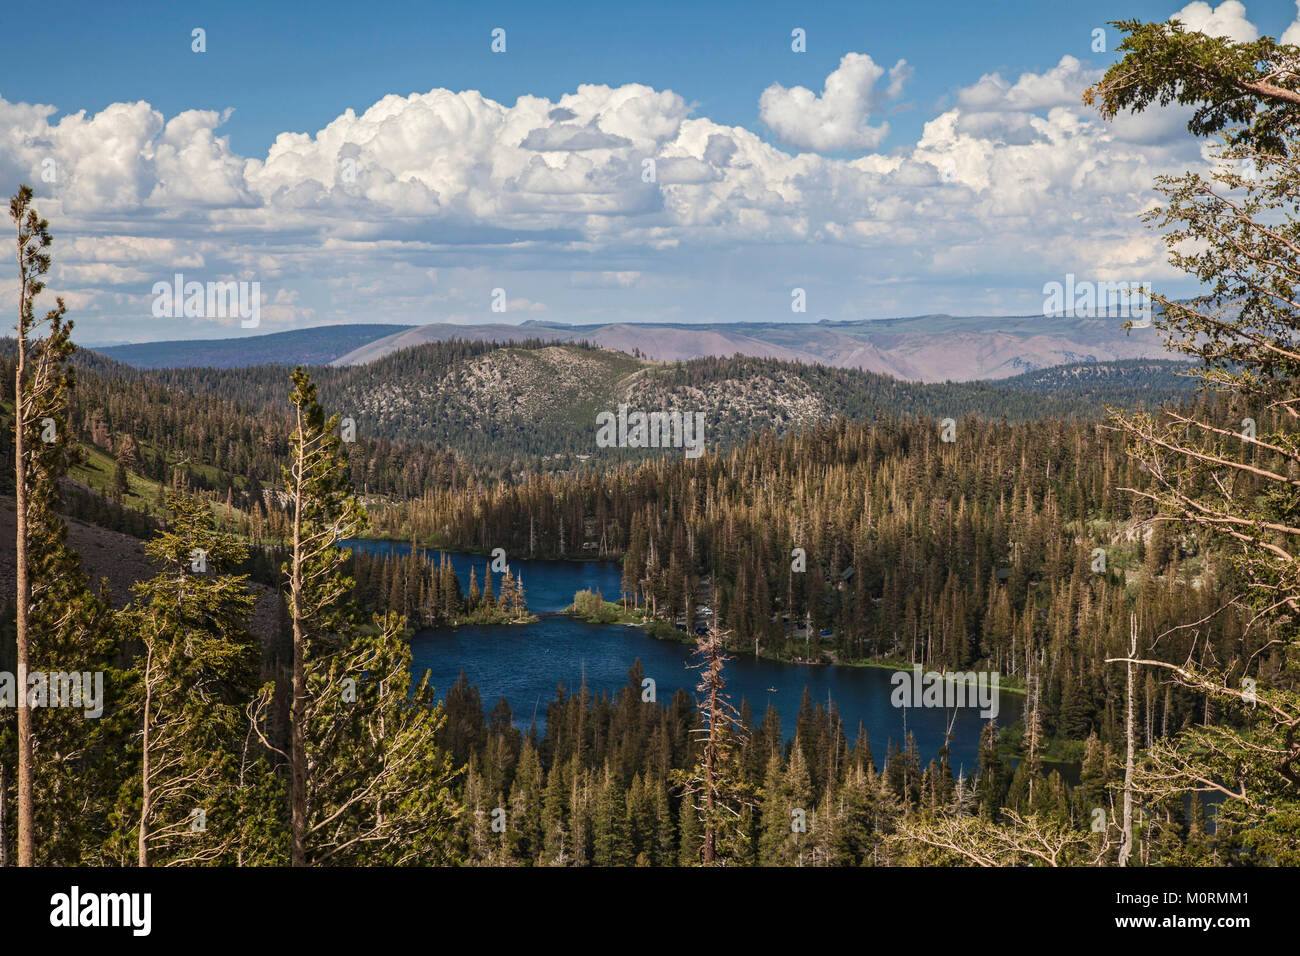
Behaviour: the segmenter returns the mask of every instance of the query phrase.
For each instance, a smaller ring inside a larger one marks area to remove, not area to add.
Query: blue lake
[[[615,693],[628,683],[628,671],[639,658],[646,676],[655,679],[658,701],[667,702],[679,687],[694,696],[697,672],[688,668],[693,650],[687,645],[654,639],[641,628],[618,625],[592,625],[554,614],[569,605],[576,590],[599,589],[608,601],[620,598],[621,572],[617,564],[510,559],[512,571],[522,576],[530,611],[543,616],[536,624],[515,626],[470,626],[420,631],[412,641],[415,674],[429,672],[440,697],[463,670],[489,709],[503,696],[511,706],[517,727],[526,730],[535,717],[541,728],[546,707],[561,683],[572,693],[584,681],[592,694]],[[901,745],[907,731],[914,733],[923,764],[938,753],[953,712],[938,708],[897,708],[891,705],[891,669],[794,665],[738,654],[727,665],[728,692],[737,706],[746,699],[759,720],[770,702],[777,707],[786,736],[792,736],[804,688],[821,704],[831,700],[837,704],[851,743],[860,724],[866,728],[877,765],[884,760],[890,739]],[[983,720],[975,708],[958,708],[950,746],[953,771],[974,772]],[[488,562],[483,556],[447,553],[465,588],[473,566],[481,584]],[[1002,692],[997,723],[1003,728],[1021,719],[1021,695]],[[410,553],[409,543],[367,541],[347,543],[378,553]],[[494,588],[499,588],[501,574],[493,574]]]

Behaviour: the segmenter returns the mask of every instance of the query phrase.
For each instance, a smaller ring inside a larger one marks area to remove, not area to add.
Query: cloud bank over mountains
[[[0,177],[32,183],[57,236],[51,288],[68,298],[87,342],[196,336],[239,330],[237,320],[207,320],[162,328],[149,316],[150,286],[179,272],[200,280],[253,279],[262,284],[264,331],[323,322],[519,321],[532,316],[589,321],[857,318],[900,314],[1033,310],[1043,283],[1072,272],[1099,280],[1169,280],[1162,244],[1137,219],[1155,200],[1153,177],[1206,165],[1205,145],[1191,140],[1178,108],[1104,124],[1079,98],[1103,72],[1066,53],[1042,72],[983,75],[939,105],[916,142],[878,152],[888,133],[887,113],[903,101],[912,69],[903,59],[886,69],[864,53],[848,52],[819,92],[774,84],[756,94],[761,131],[714,123],[679,92],[642,85],[583,85],[555,100],[525,94],[508,106],[472,90],[387,95],[360,113],[348,109],[315,134],[280,133],[264,156],[237,156],[221,130],[231,111],[188,110],[167,118],[147,102],[115,103],[92,115],[0,99]],[[1237,0],[1213,7],[1198,0],[1177,13],[1190,26],[1246,40],[1256,34]],[[790,289],[807,289],[809,314],[790,314]],[[506,289],[506,314],[489,311],[496,288]]]

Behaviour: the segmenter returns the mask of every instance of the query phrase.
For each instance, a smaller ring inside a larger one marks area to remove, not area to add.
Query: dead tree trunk
[[[0,761],[0,870],[8,866],[8,836],[6,822],[8,809],[7,802],[7,782],[4,763]]]
[[[1137,622],[1135,612],[1130,619],[1130,646],[1127,665],[1126,748],[1126,759],[1123,798],[1123,818],[1122,822],[1123,838],[1118,857],[1118,865],[1126,868],[1133,849],[1132,802],[1132,781],[1134,769],[1134,748],[1135,724],[1134,717],[1135,701],[1134,678],[1134,662],[1137,646]]]
[[[149,857],[148,846],[150,817],[153,811],[152,768],[152,748],[153,744],[151,723],[153,718],[152,693],[153,644],[151,639],[147,649],[144,676],[144,689],[145,695],[142,728],[142,760],[141,771],[142,795],[138,841],[138,865],[142,868],[149,867]]]
[[[307,769],[304,722],[306,718],[305,639],[303,615],[302,514],[304,491],[303,486],[306,479],[305,423],[302,408],[297,408],[297,421],[299,440],[296,457],[292,464],[295,485],[290,588],[293,643],[293,660],[291,716],[291,866],[306,866],[306,846],[307,810],[306,805]]]
[[[17,214],[18,234],[18,260],[20,268],[20,313],[16,339],[17,357],[14,387],[14,401],[16,532],[16,559],[17,733],[18,866],[26,867],[34,866],[34,770],[32,721],[27,692],[27,682],[30,659],[29,621],[31,590],[28,565],[28,514],[25,434],[27,414],[25,381],[27,376],[27,333],[31,320],[33,295],[29,245],[35,237],[20,207]]]
[[[712,866],[716,857],[716,762],[720,721],[722,717],[720,699],[722,663],[720,659],[719,642],[716,628],[711,628],[708,637],[706,675],[708,687],[707,707],[709,723],[705,754],[705,816],[703,861],[706,866]]]

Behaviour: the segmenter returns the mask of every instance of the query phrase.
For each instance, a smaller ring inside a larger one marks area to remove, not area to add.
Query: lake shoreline
[[[887,659],[877,659],[854,661],[819,661],[813,662],[793,657],[787,658],[753,653],[744,649],[734,648],[727,651],[728,655],[808,667],[861,668],[867,667],[909,672],[920,665],[926,673],[934,672],[933,668],[926,669],[926,665]],[[576,613],[571,605],[560,614],[590,624],[617,624],[644,629],[652,639],[674,642],[689,646],[697,643],[690,635],[661,620],[628,619],[634,616],[630,611],[620,611],[620,617],[612,620],[596,619]],[[1005,683],[1000,676],[998,686],[1000,691],[1022,695],[1027,695],[1027,688],[1014,683]],[[971,673],[967,672],[943,672],[945,679],[952,680],[955,673]],[[604,602],[608,605],[619,607],[616,602]]]
[[[411,637],[413,674],[428,672],[431,683],[445,693],[464,674],[489,709],[504,697],[512,712],[512,723],[525,734],[536,720],[542,722],[561,685],[569,696],[584,684],[594,697],[622,694],[633,678],[642,693],[664,705],[681,693],[693,699],[698,681],[693,654],[696,638],[665,621],[645,621],[644,607],[633,610],[611,602],[594,603],[594,593],[621,594],[622,574],[617,562],[516,558],[510,566],[526,587],[529,610],[539,620],[522,626],[470,624],[417,628]],[[752,708],[756,722],[771,707],[779,714],[783,737],[789,740],[797,726],[801,707],[810,698],[819,709],[836,708],[849,737],[864,728],[881,757],[889,740],[900,747],[913,734],[923,759],[938,755],[947,740],[954,769],[964,765],[968,771],[978,765],[980,733],[987,722],[972,708],[895,707],[890,672],[911,670],[912,663],[888,660],[839,661],[795,667],[796,660],[753,654],[753,644],[728,651],[728,694]],[[1004,743],[1018,746],[1025,698],[1016,688],[1006,688],[997,724],[1011,729]],[[417,547],[428,560],[439,561],[444,553],[463,582],[475,567],[482,578],[484,556],[466,551],[429,552]],[[381,554],[407,554],[411,541],[364,539],[354,545]],[[604,623],[588,623],[566,611],[582,591],[593,596],[585,610],[598,612]],[[805,649],[801,640],[785,648],[793,659]]]

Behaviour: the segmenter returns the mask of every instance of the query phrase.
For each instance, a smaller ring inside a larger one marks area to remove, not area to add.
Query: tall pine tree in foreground
[[[326,418],[308,374],[298,367],[291,375],[296,426],[283,479],[292,514],[290,553],[285,566],[293,640],[291,723],[291,861],[293,865],[430,864],[448,862],[455,811],[449,788],[453,773],[450,757],[434,741],[445,719],[426,674],[412,692],[406,619],[392,612],[365,620],[348,602],[354,583],[340,572],[347,555],[338,542],[361,534],[367,518],[350,487],[335,416]]]
[[[68,362],[74,347],[70,339],[71,327],[62,298],[40,319],[34,306],[51,264],[49,224],[34,210],[32,189],[23,185],[11,200],[10,214],[16,228],[16,252],[20,278],[14,390],[14,428],[16,531],[16,583],[15,614],[17,686],[17,854],[19,865],[78,863],[86,842],[107,818],[107,800],[120,769],[105,761],[110,750],[99,740],[112,724],[104,715],[86,716],[85,709],[45,706],[53,701],[28,701],[29,675],[70,671],[100,673],[107,695],[114,693],[109,658],[114,636],[103,602],[87,591],[78,556],[66,543],[66,524],[60,514],[59,484],[77,454],[68,421],[69,393],[74,382]]]

